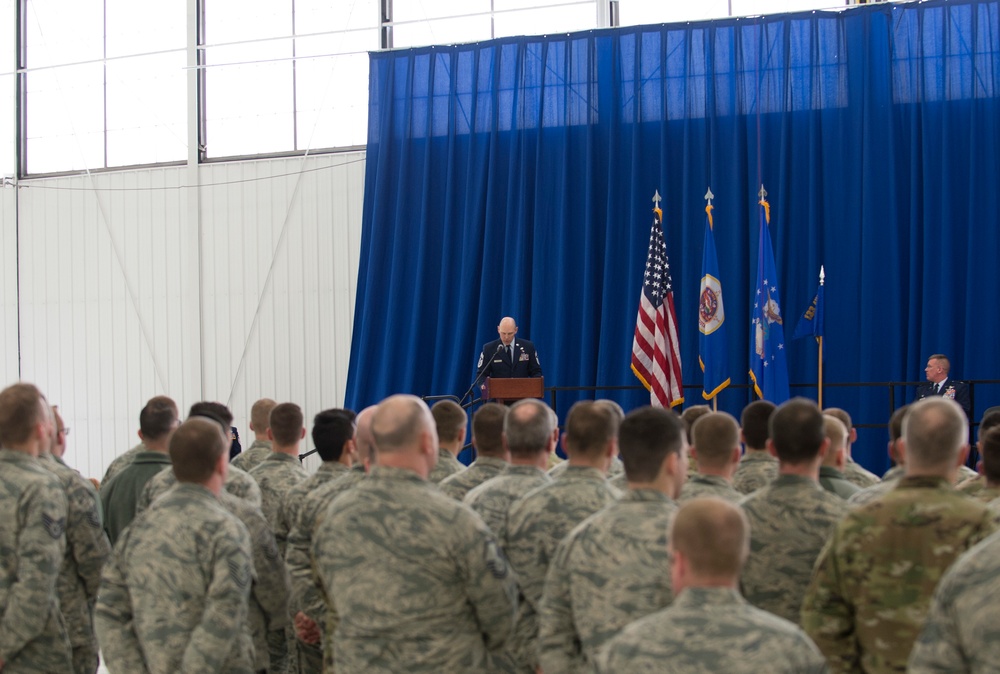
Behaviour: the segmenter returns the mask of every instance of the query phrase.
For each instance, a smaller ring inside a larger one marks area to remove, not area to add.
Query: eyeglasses
[[[69,427],[65,427],[57,431],[64,434],[64,436],[68,436],[70,433],[70,429]]]

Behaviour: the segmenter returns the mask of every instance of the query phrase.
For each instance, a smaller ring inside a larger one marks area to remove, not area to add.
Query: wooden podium
[[[527,398],[544,398],[544,377],[530,378],[497,378],[487,377],[483,386],[483,399],[504,403],[508,403]]]

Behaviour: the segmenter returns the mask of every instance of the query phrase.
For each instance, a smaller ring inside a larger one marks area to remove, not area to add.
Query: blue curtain
[[[629,361],[655,189],[664,197],[664,227],[673,275],[688,405],[701,402],[697,315],[706,187],[715,192],[715,233],[727,317],[728,359],[734,384],[747,382],[751,298],[758,241],[757,192],[763,182],[771,205],[771,230],[788,337],[815,292],[820,264],[826,269],[826,382],[921,380],[928,354],[948,353],[957,377],[982,379],[1000,376],[995,298],[1000,294],[998,212],[1000,185],[1000,39],[997,1],[934,0],[923,3],[618,29],[371,54],[369,131],[362,245],[346,404],[359,408],[391,393],[460,394],[471,384],[480,348],[505,314],[517,318],[521,335],[536,342],[548,386],[632,385]],[[860,424],[885,424],[890,410],[887,390],[827,388],[824,403],[846,408]],[[786,342],[791,382],[816,383],[818,349],[812,339]],[[885,468],[885,430],[863,433],[855,456],[874,470]],[[720,393],[720,407],[736,414],[749,399],[746,389]],[[599,392],[631,408],[649,401],[645,392]],[[1000,388],[979,387],[976,410],[1000,402]],[[896,390],[896,405],[912,398],[912,389]],[[817,395],[814,387],[792,388],[792,394]],[[562,394],[559,412],[577,398]]]

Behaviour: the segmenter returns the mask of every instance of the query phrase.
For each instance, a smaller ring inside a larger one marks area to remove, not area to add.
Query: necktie
[[[941,384],[939,383],[935,383],[935,387],[934,391],[935,395],[939,395],[940,394]]]
[[[512,370],[514,366],[513,359],[513,349],[512,345],[508,345],[507,349],[509,362]]]

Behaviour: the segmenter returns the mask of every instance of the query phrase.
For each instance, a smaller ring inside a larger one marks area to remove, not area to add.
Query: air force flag
[[[751,330],[750,375],[756,394],[762,399],[781,404],[790,398],[781,307],[772,247],[768,226],[769,220],[769,203],[765,200],[766,192],[761,186],[760,230],[756,285],[754,289]]]

